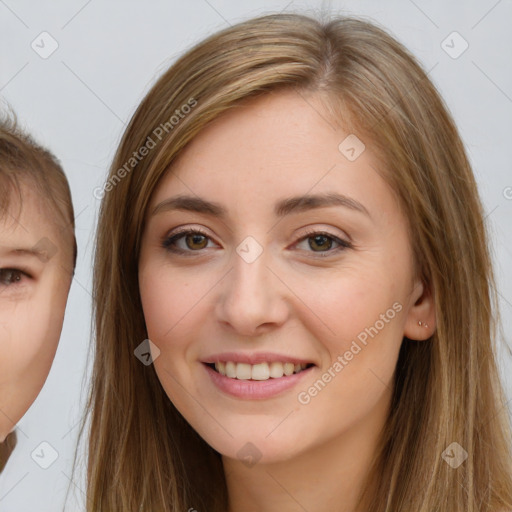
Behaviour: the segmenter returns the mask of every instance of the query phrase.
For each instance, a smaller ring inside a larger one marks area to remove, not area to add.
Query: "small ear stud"
[[[418,325],[421,326],[423,325],[424,327],[428,328],[428,324],[427,323],[423,323],[420,319],[420,321],[418,321]]]

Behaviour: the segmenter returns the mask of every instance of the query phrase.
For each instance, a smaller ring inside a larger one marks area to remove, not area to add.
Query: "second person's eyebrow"
[[[312,209],[331,206],[341,206],[364,214],[371,218],[371,215],[364,205],[351,197],[337,193],[322,194],[295,196],[278,201],[275,205],[274,212],[277,217],[282,217],[294,213],[303,212]],[[179,210],[188,211],[210,215],[222,219],[227,218],[227,211],[223,206],[218,203],[209,201],[196,196],[184,195],[178,195],[164,200],[155,206],[151,214],[152,216],[165,211]]]
[[[31,247],[6,247],[0,246],[0,256],[5,255],[7,256],[36,257],[39,259],[43,251],[35,249]],[[1,250],[4,249],[4,251]]]

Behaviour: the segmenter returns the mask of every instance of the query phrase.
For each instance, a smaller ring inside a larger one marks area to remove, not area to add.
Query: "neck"
[[[229,498],[229,512],[304,512],[323,512],[327,510],[339,512],[361,512],[358,508],[359,496],[367,482],[368,475],[379,446],[380,434],[387,417],[389,401],[383,400],[384,404],[349,430],[288,460],[249,467],[238,460],[223,457],[223,462]]]

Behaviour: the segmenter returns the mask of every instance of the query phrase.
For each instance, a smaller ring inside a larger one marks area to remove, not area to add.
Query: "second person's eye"
[[[24,277],[28,277],[26,273],[20,269],[10,268],[0,268],[0,286],[10,286],[15,285],[21,282]]]

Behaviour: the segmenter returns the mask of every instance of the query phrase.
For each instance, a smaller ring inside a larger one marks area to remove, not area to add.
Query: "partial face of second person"
[[[18,217],[20,205],[16,194],[13,193],[9,211],[0,221],[0,442],[4,439],[28,409],[41,390],[50,370],[61,333],[67,299],[72,277],[72,248],[65,246],[49,208],[31,186],[22,184],[21,189],[22,201],[21,212]]]
[[[284,461],[315,450],[327,453],[332,443],[373,444],[389,410],[393,377],[403,335],[416,340],[428,339],[432,331],[418,325],[418,319],[433,325],[431,302],[420,281],[415,278],[406,222],[393,192],[377,172],[382,165],[372,152],[370,140],[357,160],[349,161],[337,147],[350,133],[329,123],[325,109],[314,94],[306,101],[294,92],[281,92],[254,99],[217,119],[193,140],[162,180],[152,198],[139,261],[139,283],[148,336],[160,351],[153,364],[167,395],[190,424],[216,450],[233,460],[248,456],[262,463]],[[350,199],[344,203],[312,207],[313,202],[304,201],[294,208],[276,207],[291,197],[336,194]],[[172,200],[184,195],[191,198],[175,209]],[[303,364],[298,373],[289,376],[290,363]]]

